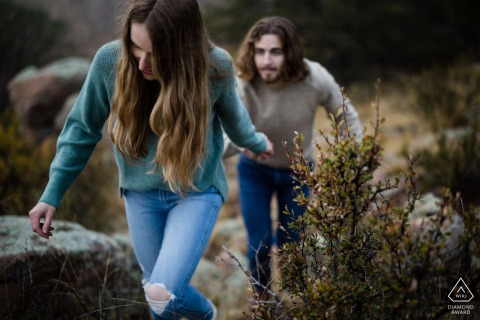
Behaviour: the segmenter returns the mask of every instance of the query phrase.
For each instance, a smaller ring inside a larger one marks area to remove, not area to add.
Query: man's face
[[[258,41],[254,42],[254,61],[259,74],[263,81],[268,84],[273,84],[279,81],[282,69],[285,63],[285,56],[281,40],[276,34],[264,34]]]

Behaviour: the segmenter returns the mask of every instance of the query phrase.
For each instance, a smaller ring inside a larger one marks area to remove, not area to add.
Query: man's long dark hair
[[[278,36],[282,43],[285,56],[285,64],[281,73],[280,80],[284,82],[297,82],[303,80],[308,74],[308,70],[303,60],[303,51],[294,24],[287,18],[275,16],[269,16],[261,19],[254,24],[245,37],[240,47],[237,62],[237,66],[239,73],[239,77],[245,80],[250,81],[258,75],[258,71],[255,65],[254,58],[255,50],[254,45],[256,41],[259,41],[262,36],[268,34],[273,34]]]

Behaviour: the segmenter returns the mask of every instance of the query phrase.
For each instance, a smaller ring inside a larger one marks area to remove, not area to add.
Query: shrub
[[[471,119],[477,119],[480,115],[480,65],[473,65],[469,63],[460,62],[451,67],[442,67],[432,68],[422,73],[420,77],[414,82],[414,89],[417,102],[415,107],[435,132],[448,128],[463,127],[471,124]]]
[[[447,295],[461,276],[466,281],[476,297],[480,292],[478,272],[473,272],[470,262],[473,254],[478,260],[479,248],[473,244],[480,235],[480,223],[473,210],[465,211],[459,209],[460,197],[452,197],[446,189],[439,211],[427,218],[411,220],[419,195],[416,189],[412,160],[402,179],[373,182],[373,173],[380,165],[382,147],[379,143],[380,125],[383,121],[379,116],[377,98],[377,119],[373,126],[373,134],[367,134],[359,141],[349,135],[348,130],[341,130],[344,120],[336,121],[333,116],[331,138],[321,132],[326,142],[325,150],[317,143],[319,153],[314,171],[305,158],[302,147],[302,136],[298,134],[294,141],[294,151],[288,154],[295,179],[310,188],[311,193],[308,198],[297,189],[297,202],[305,207],[305,214],[293,224],[302,231],[301,242],[288,244],[280,248],[277,258],[281,267],[281,281],[271,284],[279,287],[279,293],[270,292],[274,298],[267,302],[255,294],[255,303],[251,305],[249,318],[256,319],[437,319],[449,312]],[[463,222],[464,233],[454,236],[445,227],[457,217]],[[401,181],[406,187],[407,202],[399,206],[391,194],[398,191]]]
[[[436,150],[423,150],[416,153],[419,165],[423,169],[419,176],[418,180],[424,189],[429,190],[433,190],[439,186],[446,186],[455,193],[460,192],[467,208],[470,205],[479,205],[478,188],[480,184],[480,144],[477,136],[480,128],[480,122],[475,124],[449,138],[446,134],[442,134],[438,140],[438,144]]]
[[[459,63],[453,67],[432,69],[423,73],[415,86],[416,98],[417,102],[415,108],[419,110],[422,117],[439,136],[436,145],[430,148],[416,152],[415,156],[421,169],[419,182],[423,188],[432,190],[440,186],[446,186],[455,193],[461,192],[463,200],[468,204],[478,205],[480,201],[476,190],[480,182],[480,146],[478,136],[480,116],[480,65],[473,65],[465,63]]]
[[[48,180],[49,166],[55,154],[56,136],[51,136],[38,145],[32,145],[23,137],[19,129],[18,119],[10,108],[2,113],[0,124],[0,154],[5,155],[0,158],[0,214],[26,215],[39,199]],[[118,185],[118,174],[113,158],[112,145],[102,140],[97,146],[88,164],[75,183],[67,192],[61,205],[54,218],[77,222],[92,230],[108,232],[124,228],[126,224],[124,216],[123,203],[119,200]]]
[[[40,154],[34,151],[34,147],[26,142],[20,133],[18,120],[11,109],[7,109],[2,114],[0,125],[0,154],[3,154],[0,158],[0,214],[26,214],[30,208],[34,205],[39,194],[38,187],[38,181],[46,179],[47,165]]]

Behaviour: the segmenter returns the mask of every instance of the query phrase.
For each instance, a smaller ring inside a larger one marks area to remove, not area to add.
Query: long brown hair
[[[255,23],[251,28],[245,37],[240,47],[237,62],[237,67],[239,71],[239,77],[245,80],[249,81],[258,75],[258,71],[255,65],[254,59],[255,49],[254,45],[264,34],[273,34],[279,37],[283,45],[283,49],[285,53],[285,63],[280,78],[284,82],[298,82],[305,78],[309,72],[303,60],[303,50],[301,46],[299,38],[296,32],[294,24],[286,18],[275,16],[263,18]]]
[[[155,170],[161,165],[163,177],[173,192],[184,193],[190,188],[195,189],[193,182],[195,174],[206,154],[206,141],[210,112],[210,105],[208,88],[209,70],[208,54],[212,46],[205,32],[200,10],[196,0],[134,0],[128,12],[124,24],[122,39],[123,43],[121,56],[118,63],[115,93],[108,125],[110,136],[121,153],[135,159],[146,156],[148,152],[147,137],[150,129],[159,137],[155,159]],[[149,34],[152,44],[152,68],[157,81],[146,81],[139,71],[137,63],[131,52],[132,46],[130,35],[132,22],[144,23]]]

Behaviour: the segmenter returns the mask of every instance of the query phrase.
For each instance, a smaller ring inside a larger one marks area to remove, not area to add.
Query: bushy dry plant
[[[39,155],[34,151],[34,147],[25,141],[20,133],[18,120],[11,110],[6,110],[1,114],[0,129],[0,168],[0,214],[11,214],[20,213],[25,214],[30,207],[34,205],[38,196],[37,182],[47,177],[46,170],[47,166]]]
[[[48,180],[49,166],[55,154],[56,136],[49,137],[37,145],[33,145],[22,135],[17,118],[11,109],[7,110],[0,114],[0,187],[0,215],[27,215],[29,210],[35,205],[41,195]],[[118,189],[118,174],[113,157],[113,152],[111,144],[102,140],[97,146],[88,164],[75,183],[67,192],[60,207],[55,216],[58,219],[77,222],[92,230],[110,232],[125,228],[125,222],[123,204],[120,199]]]
[[[478,192],[478,186],[480,186],[480,140],[478,134],[480,127],[480,123],[477,122],[462,132],[457,132],[456,136],[448,138],[444,133],[439,138],[437,142],[437,148],[433,150],[427,149],[419,151],[415,155],[421,168],[418,180],[424,190],[434,190],[440,186],[446,186],[455,193],[459,191],[462,195],[462,199],[466,207],[480,205],[480,198]]]
[[[271,286],[278,286],[279,292],[270,292],[273,298],[267,301],[257,295],[250,307],[249,319],[438,319],[449,312],[447,295],[460,277],[466,281],[475,296],[480,294],[478,270],[473,272],[470,262],[473,256],[479,258],[478,245],[474,247],[474,242],[480,235],[480,224],[473,211],[458,210],[459,197],[453,197],[446,191],[438,212],[426,219],[412,223],[410,218],[420,197],[415,188],[415,174],[412,161],[403,177],[393,180],[373,181],[373,172],[380,167],[382,148],[379,142],[381,120],[379,114],[378,97],[374,105],[377,112],[376,122],[372,123],[373,133],[367,134],[360,140],[350,136],[349,130],[343,130],[342,110],[336,116],[332,116],[332,130],[330,136],[320,132],[326,142],[325,148],[317,143],[318,155],[313,169],[303,154],[301,134],[294,139],[294,151],[288,155],[292,162],[291,168],[298,182],[309,187],[312,192],[308,198],[297,189],[296,202],[305,207],[305,214],[292,225],[302,231],[301,241],[282,246],[277,257],[281,268],[281,280]],[[457,215],[464,221],[463,228],[458,245],[453,244],[453,235],[443,227]],[[390,195],[398,190],[401,183],[406,186],[406,202],[400,204]]]
[[[462,62],[451,67],[443,68],[438,67],[425,72],[420,76],[414,90],[417,102],[415,108],[420,111],[422,118],[432,130],[439,133],[439,137],[434,147],[416,152],[415,157],[419,159],[419,181],[422,189],[433,190],[441,186],[447,187],[455,193],[460,191],[464,202],[468,205],[480,205],[477,189],[480,184],[480,146],[478,134],[480,115],[480,65]]]
[[[471,124],[471,120],[480,117],[480,65],[477,65],[465,62],[459,62],[451,67],[436,67],[423,72],[418,79],[414,80],[413,86],[415,93],[417,102],[414,109],[419,112],[434,131],[440,131],[448,128],[463,127]]]

